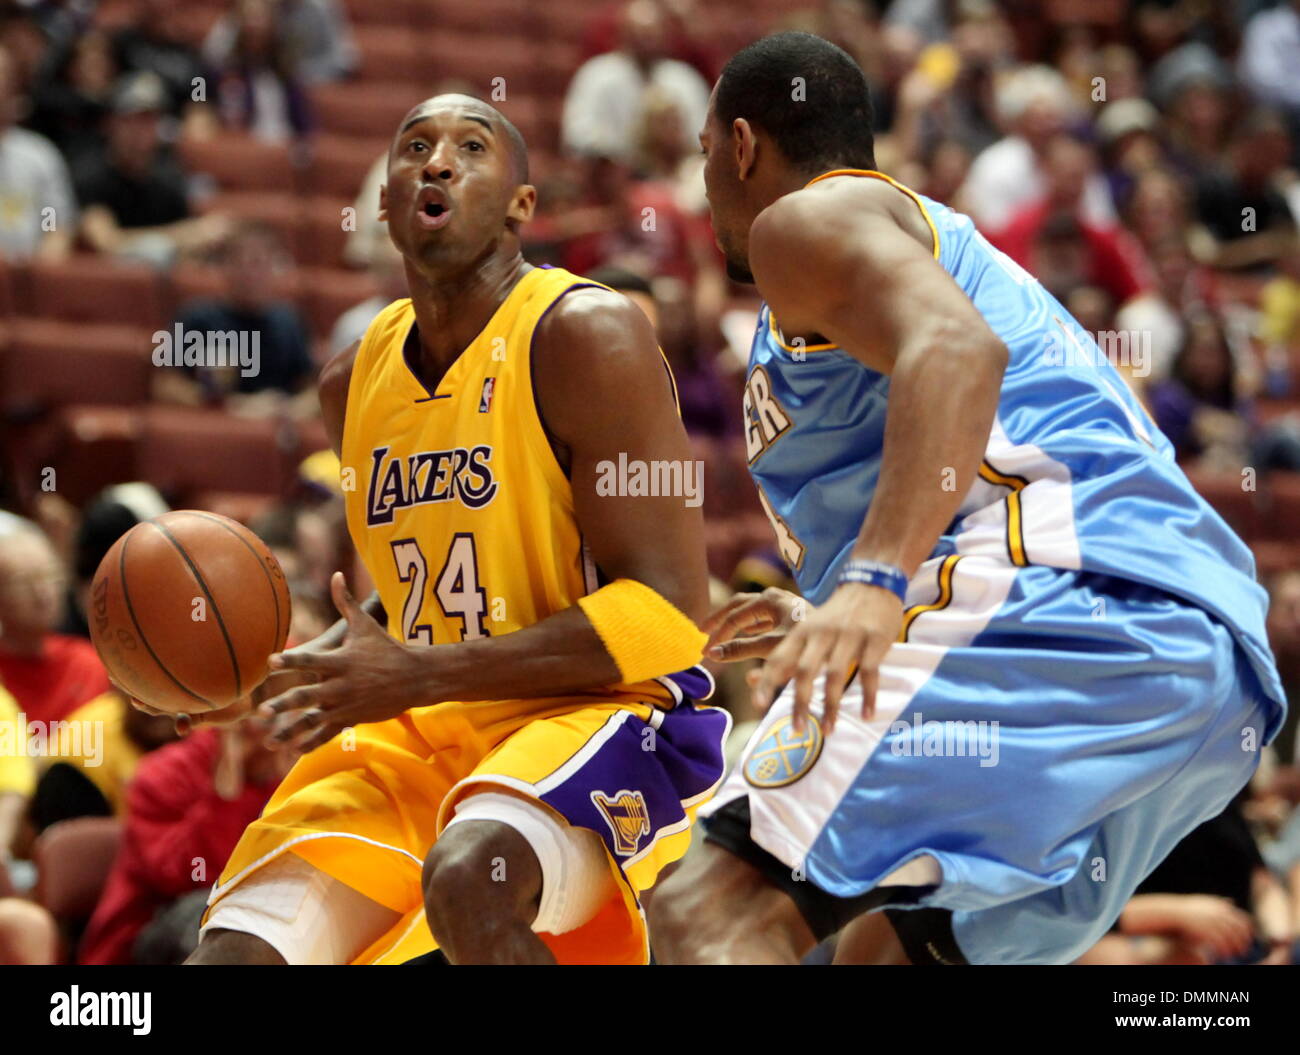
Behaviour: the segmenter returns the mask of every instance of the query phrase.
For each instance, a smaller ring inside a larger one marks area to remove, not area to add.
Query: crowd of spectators
[[[739,403],[756,299],[727,280],[709,227],[697,138],[712,84],[731,50],[768,31],[798,27],[841,44],[865,70],[874,95],[879,168],[905,184],[969,214],[992,244],[1038,277],[1105,349],[1173,444],[1190,477],[1253,544],[1273,603],[1269,627],[1294,714],[1250,789],[1155,872],[1088,962],[1288,962],[1300,929],[1300,770],[1294,727],[1300,704],[1300,557],[1296,531],[1300,461],[1300,0],[1028,2],[1017,0],[805,0],[800,4],[727,0],[617,0],[575,9],[564,36],[567,88],[498,102],[529,134],[539,213],[525,233],[528,259],[566,267],[626,292],[652,317],[679,384],[684,421],[705,467],[708,558],[717,593],[789,582],[747,478]],[[192,6],[167,0],[0,0],[0,265],[19,268],[92,257],[173,273],[207,267],[210,282],[175,308],[185,329],[258,332],[263,364],[256,377],[189,366],[159,371],[149,389],[152,403],[311,422],[316,370],[404,290],[404,270],[377,215],[387,126],[356,139],[352,213],[338,257],[368,292],[315,319],[288,293],[304,258],[272,216],[253,220],[194,158],[231,137],[284,148],[298,167],[317,165],[322,103],[340,91],[364,91],[376,35],[355,24],[361,6],[336,0],[241,0]],[[104,732],[92,767],[84,745],[51,743],[38,758],[0,751],[0,961],[172,962],[185,954],[207,889],[244,823],[258,812],[286,764],[251,727],[187,737],[129,708],[109,685],[86,638],[87,585],[100,556],[134,523],[189,495],[159,494],[148,482],[109,487],[88,502],[5,489],[0,498],[25,518],[0,514],[0,723],[94,721]],[[293,585],[297,641],[328,622],[326,580],[332,567],[353,569],[328,456],[315,456],[247,518],[278,554]],[[120,848],[96,910],[76,920],[41,915],[38,866],[42,832],[75,817],[116,817]],[[497,53],[485,46],[475,65],[431,69],[396,112],[439,90],[489,95]],[[743,672],[720,672],[720,697],[745,727]],[[431,39],[449,5],[428,0]]]

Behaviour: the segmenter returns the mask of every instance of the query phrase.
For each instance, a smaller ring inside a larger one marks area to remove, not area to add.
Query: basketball
[[[174,713],[194,713],[225,707],[247,694],[267,677],[269,656],[285,647],[290,621],[290,598],[282,568],[265,544],[244,526],[223,516],[195,510],[172,511],[137,524],[110,549],[99,566],[92,583],[89,619],[92,640],[113,681],[133,697],[152,707]]]

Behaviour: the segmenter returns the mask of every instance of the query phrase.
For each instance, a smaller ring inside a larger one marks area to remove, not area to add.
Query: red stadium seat
[[[279,500],[276,496],[243,492],[210,491],[196,493],[190,501],[189,508],[203,510],[227,517],[248,526],[259,517],[274,508]]]
[[[39,465],[48,465],[55,470],[58,493],[70,502],[80,506],[108,485],[138,480],[137,462],[142,426],[139,409],[124,407],[73,405],[62,408],[56,415],[48,431],[49,438]]]
[[[282,144],[267,143],[244,134],[233,133],[221,135],[209,140],[183,141],[180,150],[181,158],[190,171],[210,174],[221,190],[248,191],[283,191],[294,186],[296,173],[290,148]]]
[[[386,147],[400,120],[408,110],[432,91],[432,85],[424,86],[425,82],[408,80],[320,85],[313,91],[313,103],[322,133],[383,139]]]
[[[534,9],[538,6],[526,0],[477,0],[471,5],[452,0],[443,0],[432,5],[433,12],[426,16],[439,32],[451,31],[472,34],[531,38],[535,26]],[[572,23],[565,27],[566,32],[572,32],[576,23]]]
[[[237,222],[264,224],[276,230],[290,252],[297,252],[296,241],[301,218],[301,198],[297,193],[286,191],[277,193],[242,191],[216,194],[203,203],[203,212],[226,215]]]
[[[1243,539],[1250,541],[1259,535],[1259,507],[1257,492],[1244,490],[1242,475],[1235,473],[1210,473],[1194,470],[1185,470],[1194,488],[1228,523]]]
[[[16,306],[18,299],[15,288],[18,280],[18,269],[0,257],[0,319],[7,319],[16,313]]]
[[[167,295],[169,319],[174,319],[181,308],[192,301],[220,297],[226,288],[225,275],[220,267],[191,264],[177,266],[168,274]]]
[[[116,818],[84,817],[59,822],[46,829],[36,840],[33,855],[38,874],[34,898],[62,924],[86,921],[93,912],[113,864],[121,839],[121,824]]]
[[[1266,505],[1261,520],[1262,534],[1268,538],[1295,542],[1300,536],[1300,473],[1275,472],[1269,476],[1265,490]]]
[[[347,204],[353,204],[364,185],[367,176],[377,160],[386,156],[390,141],[386,138],[359,138],[351,136],[321,135],[314,142],[310,169],[303,175],[309,193],[347,199]]]
[[[343,228],[344,210],[353,208],[353,199],[324,197],[312,197],[305,202],[299,232],[299,249],[298,258],[303,265],[328,268],[343,267],[345,263],[343,252],[350,232]]]
[[[150,329],[112,325],[96,325],[25,319],[14,322],[7,347],[0,354],[0,387],[6,413],[29,415],[73,403],[130,405],[147,401],[150,388],[153,345]]]
[[[354,27],[373,25],[396,27],[414,24],[418,25],[420,21],[428,19],[434,6],[432,0],[385,0],[381,4],[371,0],[342,0],[349,22]]]
[[[328,337],[338,317],[350,308],[375,295],[377,290],[369,273],[325,268],[302,269],[298,304],[317,337]]]
[[[36,263],[27,268],[27,294],[21,306],[23,313],[68,322],[113,323],[157,329],[164,320],[162,281],[154,268],[143,264],[127,263],[88,254],[80,254],[58,263]]]
[[[176,504],[183,505],[197,492],[220,490],[282,495],[291,478],[290,462],[297,449],[296,435],[283,436],[283,424],[274,420],[241,418],[220,411],[153,405],[145,410],[139,460],[140,477],[151,482]]]
[[[424,38],[412,32],[409,26],[385,26],[363,25],[354,27],[354,35],[360,55],[357,76],[363,80],[415,80],[429,76],[430,71],[423,50]],[[435,27],[430,25],[430,37]]]
[[[537,73],[543,62],[542,56],[553,44],[549,40],[544,49],[530,39],[476,34],[436,32],[423,41],[422,75],[431,78],[433,83],[450,78],[466,80],[472,90],[494,104],[499,100],[492,97],[496,78],[502,78],[507,101],[514,93],[526,94],[537,90]]]

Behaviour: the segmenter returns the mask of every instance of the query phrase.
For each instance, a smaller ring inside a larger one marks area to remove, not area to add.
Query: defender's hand
[[[783,639],[793,625],[806,614],[809,607],[804,599],[787,591],[772,587],[758,593],[743,593],[735,595],[729,602],[707,618],[700,628],[710,636],[704,652],[709,659],[725,662],[766,657]]]
[[[778,687],[793,678],[795,691],[792,726],[798,734],[803,731],[810,708],[814,683],[821,674],[826,675],[823,723],[825,736],[833,730],[842,695],[855,671],[863,693],[862,717],[868,720],[874,713],[879,663],[898,636],[902,624],[903,604],[891,591],[867,584],[849,583],[838,587],[825,604],[809,609],[805,617],[796,622],[753,680],[753,703],[761,711],[767,710]]]
[[[363,610],[348,590],[342,573],[336,571],[331,580],[331,595],[347,626],[341,645],[326,649],[299,648],[275,655],[271,660],[272,671],[308,676],[312,682],[291,687],[262,704],[260,713],[269,718],[281,717],[271,738],[278,743],[292,741],[291,748],[303,754],[326,742],[344,729],[360,723],[380,721],[398,716],[423,698],[417,690],[419,672],[411,650],[394,640],[374,618]]]

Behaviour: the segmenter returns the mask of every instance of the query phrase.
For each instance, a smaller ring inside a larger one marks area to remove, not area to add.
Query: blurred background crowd
[[[650,314],[677,376],[685,423],[704,465],[708,556],[717,594],[790,583],[746,473],[739,396],[757,305],[753,290],[728,283],[708,223],[697,140],[712,83],[732,52],[772,30],[802,28],[834,40],[858,60],[874,91],[878,166],[901,182],[969,214],[992,242],[1036,275],[1092,334],[1107,335],[1125,377],[1171,441],[1194,484],[1251,545],[1272,601],[1269,629],[1294,713],[1253,783],[1224,815],[1195,832],[1146,883],[1089,962],[1288,962],[1300,930],[1300,792],[1294,714],[1300,682],[1300,0],[295,0],[0,0],[0,508],[0,638],[0,962],[177,962],[193,943],[201,904],[244,824],[257,815],[288,763],[251,725],[178,738],[171,724],[132,710],[111,688],[86,637],[89,582],[103,554],[132,525],[169,507],[206,508],[247,522],[274,548],[293,587],[295,642],[331,623],[326,581],[336,566],[357,573],[313,387],[317,369],[405,289],[403,268],[376,214],[387,143],[406,109],[433,93],[459,90],[493,101],[525,134],[540,205],[524,253],[621,288]],[[154,365],[154,333],[174,327],[259,334],[261,370]],[[719,697],[744,727],[750,715],[737,671],[721,672]]]

